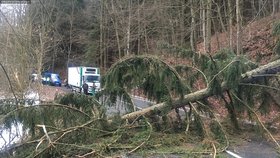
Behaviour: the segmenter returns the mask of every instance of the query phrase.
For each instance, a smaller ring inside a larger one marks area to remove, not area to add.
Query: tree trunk
[[[236,49],[236,54],[239,56],[242,52],[242,37],[241,37],[242,35],[241,24],[242,26],[241,21],[240,6],[240,0],[236,0],[236,17],[237,33]]]
[[[99,64],[101,67],[104,66],[103,63],[103,59],[102,61],[103,57],[103,50],[104,52],[103,45],[103,15],[104,3],[105,2],[101,1],[100,12],[100,32],[99,47],[99,51],[100,55],[99,60],[100,63]]]
[[[274,18],[276,11],[276,0],[273,0],[272,9],[272,15]]]
[[[139,55],[140,54],[141,42],[141,32],[140,17],[140,2],[141,1],[137,0],[137,6],[138,4],[137,13],[137,18],[138,28],[138,32],[137,37],[138,35],[137,44],[137,54]]]
[[[213,1],[213,4],[214,2],[217,8],[217,11],[220,24],[221,24],[222,32],[226,32],[225,24],[224,24],[222,15],[221,10],[221,8],[218,3],[217,3]],[[215,25],[214,22],[213,25]]]
[[[183,47],[184,43],[185,33],[185,15],[186,17],[185,12],[185,10],[186,6],[185,1],[181,1],[181,10],[177,10],[179,11],[179,15],[180,23],[179,21],[180,29],[180,33],[179,31],[180,39],[180,47]]]
[[[72,6],[71,11],[71,13],[69,21],[70,22],[69,37],[69,47],[67,55],[67,69],[69,66],[69,62],[72,49],[72,38],[73,28],[73,24],[74,16],[73,18],[74,14],[74,6],[75,8],[73,0],[71,0],[71,8]]]
[[[130,31],[131,27],[130,29],[131,25],[131,0],[129,0],[128,9],[128,19],[127,34],[127,45],[126,52],[128,56],[130,53],[130,33],[131,29]]]
[[[212,27],[211,24],[212,10],[211,12],[212,4],[212,0],[208,0],[207,2],[206,19],[206,43],[205,41],[206,45],[206,52],[209,53],[211,52],[211,31]]]
[[[106,72],[108,57],[108,51],[109,49],[108,44],[110,41],[110,36],[109,38],[110,32],[110,30],[108,26],[109,26],[108,21],[108,14],[105,14],[104,17],[104,23],[106,27],[104,29],[104,42],[103,40],[104,44],[103,42],[104,47],[103,58],[104,62],[103,60],[104,69]],[[105,2],[107,3],[106,0]]]
[[[164,111],[182,107],[186,105],[191,102],[195,102],[213,95],[216,95],[210,89],[206,88],[201,90],[185,95],[183,99],[179,100],[172,101],[172,105],[165,103],[165,102],[154,105],[147,108],[142,109],[138,111],[127,114],[122,116],[122,119],[132,121],[139,117],[143,115],[147,116],[153,113],[154,110],[160,111],[164,110]],[[268,64],[247,72],[241,75],[242,78],[241,83],[244,82],[251,82],[251,81],[255,79],[253,78],[262,74],[274,74],[278,72],[280,72],[280,59],[275,61]],[[229,88],[226,83],[222,83],[222,91],[228,90]]]
[[[233,12],[232,14],[233,10],[232,7],[231,0],[228,0],[228,5],[229,19],[229,25],[228,23],[229,27],[228,25],[229,31],[229,46],[232,51],[233,49]]]
[[[254,15],[258,16],[259,15],[256,8],[255,1],[256,0],[251,0],[251,6],[253,11],[252,15]]]
[[[207,39],[206,26],[206,11],[205,7],[206,8],[204,3],[206,2],[201,1],[202,16],[201,20],[202,18],[202,25],[203,39],[204,43],[203,41],[204,47],[204,52],[207,52],[207,42],[206,44]]]
[[[280,1],[278,1],[278,9],[277,9],[279,12],[280,8]]]
[[[149,45],[147,32],[147,28],[145,26],[144,30],[145,36],[145,43],[146,49],[145,49],[147,54],[150,52]]]
[[[219,36],[218,32],[219,34],[219,28],[218,30],[216,24],[214,20],[212,20],[213,25],[213,29],[215,33],[214,38],[215,36],[218,50],[222,49],[221,48],[220,45]]]
[[[117,22],[114,22],[115,26],[115,30],[117,43],[118,47],[118,54],[120,60],[122,58],[122,54],[120,44],[120,42],[118,30],[118,26]]]
[[[118,31],[119,29],[117,16],[114,16],[114,17],[110,17],[112,18],[112,22],[114,26],[115,30],[116,37],[118,50],[118,58],[121,59],[122,57],[120,42],[119,35],[119,31]],[[116,15],[117,13],[117,12],[114,5],[113,0],[111,0],[111,6],[113,13],[113,15]],[[115,19],[113,18],[115,17]]]
[[[195,14],[194,9],[195,5],[194,2],[195,4],[194,0],[191,0],[191,8],[190,6],[191,12],[191,27],[190,42],[192,51],[195,51],[196,49],[195,44],[196,46],[195,42],[196,44],[195,40],[196,42],[195,37],[195,27],[196,29],[195,24]]]

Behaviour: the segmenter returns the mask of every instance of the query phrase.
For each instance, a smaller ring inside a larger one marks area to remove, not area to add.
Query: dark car
[[[60,78],[59,74],[51,73],[43,73],[42,76],[42,83],[45,85],[57,86],[61,86],[62,83]]]

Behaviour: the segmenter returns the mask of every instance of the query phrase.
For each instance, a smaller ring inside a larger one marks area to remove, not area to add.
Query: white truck
[[[100,69],[96,67],[88,67],[81,66],[77,67],[68,67],[68,85],[71,87],[72,91],[78,92],[82,92],[83,88],[82,88],[84,83],[86,83],[88,86],[88,92],[89,94],[93,94],[101,89],[100,78]]]

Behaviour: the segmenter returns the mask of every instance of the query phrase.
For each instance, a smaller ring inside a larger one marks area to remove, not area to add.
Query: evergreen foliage
[[[275,23],[272,31],[272,34],[278,38],[277,42],[276,43],[276,47],[275,45],[274,50],[278,55],[279,57],[280,53],[280,39],[279,41],[280,33],[280,22],[277,22],[276,25]]]
[[[276,22],[274,25],[273,29],[272,30],[272,34],[276,36],[279,36],[280,34],[280,22]]]
[[[138,88],[142,89],[149,99],[154,100],[158,102],[162,99],[166,97],[171,98],[171,93],[182,98],[185,93],[186,89],[179,75],[174,68],[170,66],[166,63],[159,59],[155,57],[143,56],[132,56],[134,57],[129,57],[122,60],[113,65],[111,69],[110,68],[105,77],[103,85],[106,90],[111,93],[115,92],[116,87],[120,89],[124,89],[124,91],[118,91],[120,92],[129,91],[134,88]],[[123,93],[120,93],[118,95],[122,97]]]
[[[106,113],[104,106],[101,106],[95,98],[91,96],[71,93],[63,96],[58,96],[56,100],[58,103],[23,106],[18,107],[12,102],[5,101],[11,104],[2,104],[4,108],[1,108],[1,122],[5,123],[5,128],[10,128],[14,124],[22,124],[27,133],[33,137],[29,137],[29,143],[24,143],[14,148],[23,152],[16,153],[14,157],[59,157],[62,155],[74,156],[76,154],[81,154],[84,152],[91,151],[91,146],[94,141],[104,134],[106,135],[112,131],[118,129],[122,122],[117,123],[117,118],[109,125],[107,121],[105,113]],[[46,131],[42,127],[46,127]],[[88,142],[91,145],[87,146]],[[48,131],[48,137],[46,134]],[[50,140],[47,139],[49,136]]]
[[[17,124],[19,123],[23,125],[24,129],[29,131],[32,136],[39,136],[43,134],[43,131],[39,130],[39,135],[37,135],[36,130],[37,129],[36,125],[46,125],[55,128],[68,128],[75,125],[83,123],[93,118],[98,118],[98,119],[106,117],[103,107],[92,97],[86,96],[84,95],[70,94],[65,96],[58,99],[59,103],[63,104],[46,104],[36,105],[22,106],[18,107],[14,104],[2,104],[4,108],[1,108],[0,114],[1,116],[1,122],[3,122],[6,128],[11,128],[13,124]]]

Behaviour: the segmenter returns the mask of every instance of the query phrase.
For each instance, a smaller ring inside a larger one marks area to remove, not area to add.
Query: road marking
[[[242,158],[242,157],[228,150],[225,150],[228,154],[236,158]]]

